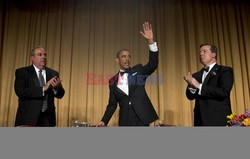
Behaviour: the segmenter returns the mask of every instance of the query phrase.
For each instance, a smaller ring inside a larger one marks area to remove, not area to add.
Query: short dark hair
[[[201,44],[200,47],[200,48],[206,45],[210,46],[210,49],[212,53],[216,53],[217,55],[217,47],[216,46],[209,43],[203,43],[205,44]]]
[[[33,48],[32,48],[31,52],[31,56],[34,56],[35,55],[35,51],[37,48],[41,48],[45,50],[46,50],[45,47],[41,46],[37,46]]]
[[[127,49],[123,49],[117,52],[117,56],[115,57],[119,58],[119,55],[124,51],[128,51],[129,52],[131,51]]]

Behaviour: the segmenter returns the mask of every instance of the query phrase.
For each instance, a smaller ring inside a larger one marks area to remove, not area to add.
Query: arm
[[[50,80],[51,86],[53,90],[54,94],[55,97],[61,99],[64,95],[65,91],[61,83],[62,81],[59,77],[59,73],[57,72],[55,77],[54,77]]]
[[[197,76],[197,73],[196,73],[192,75],[189,71],[188,74],[183,77],[185,81],[186,81],[188,85],[186,89],[186,96],[189,100],[193,100],[197,98],[198,97],[198,93],[199,91],[197,87],[196,89],[195,84],[198,88],[199,87],[200,83],[196,80]]]
[[[65,92],[64,87],[63,89],[62,85],[55,91],[57,91],[56,94],[54,94],[55,97],[59,99],[60,99],[64,96]]]
[[[109,102],[107,106],[106,110],[101,121],[98,125],[105,125],[103,124],[107,125],[112,116],[115,111],[117,107],[117,100],[114,93],[114,85],[110,85],[109,88],[110,89]]]
[[[193,100],[197,98],[198,94],[198,91],[197,91],[194,93],[192,93],[189,89],[189,85],[186,89],[186,96],[189,100]]]
[[[150,75],[157,69],[159,60],[158,57],[158,52],[159,51],[155,52],[150,51],[149,56],[149,62],[145,65],[143,66],[142,70],[142,74],[145,75]]]
[[[152,25],[147,22],[146,21],[143,25],[143,33],[141,30],[140,32],[143,36],[144,38],[148,40],[148,42],[150,50],[149,57],[149,61],[142,69],[142,74],[146,75],[150,75],[157,69],[159,60],[158,57],[158,49],[155,41],[154,40],[153,32],[152,27]]]

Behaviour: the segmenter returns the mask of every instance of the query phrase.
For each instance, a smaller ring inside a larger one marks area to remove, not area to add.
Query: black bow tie
[[[125,71],[121,72],[120,70],[120,75],[123,76],[126,72]]]
[[[207,67],[202,68],[202,70],[208,72],[209,70],[209,66]]]
[[[126,73],[131,73],[131,68],[127,68],[129,69],[125,69],[125,71],[120,71],[120,75],[122,76]]]

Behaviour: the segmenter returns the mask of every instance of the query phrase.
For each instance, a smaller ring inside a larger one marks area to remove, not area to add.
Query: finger
[[[48,81],[46,84],[47,87],[50,87],[51,85],[50,81],[49,83]]]
[[[145,28],[146,30],[145,26],[145,23],[143,23],[143,29],[145,33]]]
[[[150,23],[146,22],[146,30],[149,30],[149,24]]]
[[[48,87],[51,83],[51,81],[48,81],[46,84]]]
[[[149,24],[149,30],[152,30],[152,26],[153,25]]]
[[[60,80],[57,78],[53,80],[54,83],[58,83]]]
[[[186,76],[183,77],[186,82],[188,83],[188,80]]]
[[[51,77],[50,81],[53,81],[58,77],[56,76],[52,78]]]
[[[140,35],[141,33],[145,38],[145,34],[144,33],[140,31]]]
[[[51,85],[54,87],[56,84],[54,81],[51,81]]]

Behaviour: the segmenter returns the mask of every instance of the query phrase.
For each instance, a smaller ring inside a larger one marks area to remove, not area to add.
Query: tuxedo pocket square
[[[136,72],[131,75],[133,76],[137,74],[138,73]]]

